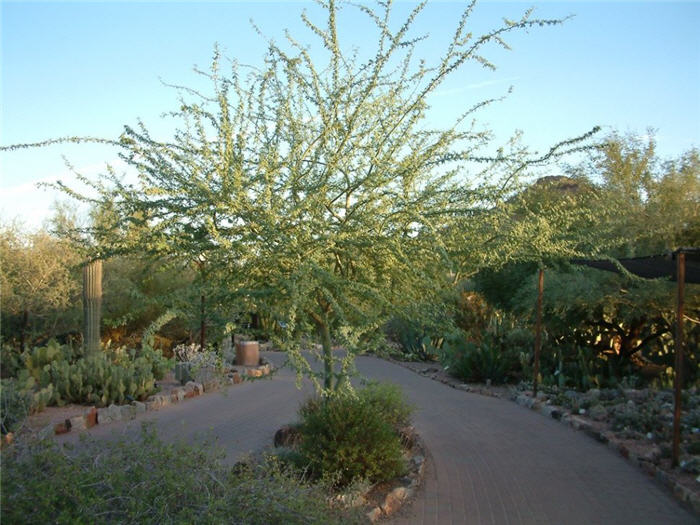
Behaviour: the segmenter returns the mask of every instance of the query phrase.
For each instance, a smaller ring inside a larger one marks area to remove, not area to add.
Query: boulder
[[[85,430],[88,428],[87,427],[84,416],[80,415],[79,416],[75,416],[71,418],[70,419],[70,424],[71,430]]]
[[[301,440],[301,435],[297,427],[289,425],[285,425],[276,432],[274,438],[274,447],[293,447],[299,444]]]
[[[406,496],[406,488],[401,486],[396,488],[389,493],[386,497],[384,502],[381,506],[381,510],[387,515],[391,515],[399,509]]]
[[[596,421],[601,421],[605,420],[608,416],[608,412],[606,408],[600,404],[596,404],[590,408],[589,413],[590,418]]]

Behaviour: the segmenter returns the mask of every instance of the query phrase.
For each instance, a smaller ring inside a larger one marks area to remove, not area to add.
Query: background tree
[[[78,275],[80,255],[69,243],[53,236],[45,230],[27,232],[18,223],[0,226],[0,287],[2,291],[2,328],[4,341],[14,340],[21,350],[26,345],[31,345],[36,338],[46,338],[73,330],[81,311],[74,307],[79,304],[80,282]]]
[[[574,205],[578,213],[559,216],[579,218],[567,224],[559,222],[553,230],[561,237],[578,237],[584,242],[580,254],[595,254],[594,243],[599,257],[624,257],[660,254],[684,246],[698,246],[698,213],[700,209],[698,153],[692,149],[675,160],[663,162],[655,154],[653,140],[612,134],[590,153],[590,158],[571,172],[575,177],[539,181],[518,197],[530,211],[542,210],[548,223],[556,216],[552,211]],[[556,371],[560,382],[571,381],[578,386],[593,386],[592,376],[598,381],[615,381],[626,375],[640,374],[648,379],[657,376],[671,365],[675,288],[668,281],[653,281],[572,266],[564,262],[565,257],[549,259],[546,275],[545,311],[550,371]],[[472,279],[472,284],[494,307],[515,315],[525,323],[532,319],[536,293],[536,263],[522,264],[482,271]],[[698,372],[697,354],[690,349],[686,379],[692,383]],[[687,313],[696,320],[700,309],[696,294],[688,293]],[[698,341],[698,324],[687,323],[688,341]],[[518,220],[528,216],[517,214]]]

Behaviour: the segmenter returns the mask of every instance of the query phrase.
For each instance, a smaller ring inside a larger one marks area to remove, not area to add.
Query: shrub
[[[397,385],[389,383],[369,382],[368,385],[357,393],[360,402],[365,403],[375,408],[390,425],[396,430],[409,425],[414,408],[405,401],[402,390]]]
[[[497,337],[486,334],[479,343],[466,340],[463,334],[453,334],[448,339],[443,347],[441,355],[441,361],[450,374],[464,381],[471,382],[482,382],[489,380],[496,384],[504,383],[516,377],[520,368],[520,353],[518,347],[510,347],[500,343]]]
[[[31,403],[31,394],[25,389],[21,388],[16,379],[2,379],[0,382],[0,430],[3,435],[17,430],[20,426],[30,411]]]
[[[126,440],[98,442],[85,439],[78,448],[65,453],[51,440],[22,442],[2,451],[3,489],[0,495],[1,521],[9,523],[193,523],[289,524],[361,523],[360,516],[328,507],[323,488],[300,481],[282,468],[273,458],[247,469],[231,469],[221,464],[221,454],[205,445],[166,444],[158,438],[154,431],[145,428],[136,442]]]
[[[299,428],[302,437],[299,452],[302,463],[314,476],[332,478],[337,486],[345,486],[359,479],[366,479],[372,482],[384,481],[394,478],[405,471],[399,436],[394,426],[405,423],[411,410],[400,397],[398,389],[384,385],[373,386],[357,395],[343,391],[325,399],[313,398],[300,408],[301,421]],[[386,405],[382,401],[382,393],[389,393]]]

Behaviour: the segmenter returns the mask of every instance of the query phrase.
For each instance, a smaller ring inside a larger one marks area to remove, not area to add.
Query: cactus
[[[102,260],[96,260],[88,263],[83,267],[83,299],[84,321],[84,345],[87,353],[95,353],[100,351],[100,331],[101,315],[102,293]]]

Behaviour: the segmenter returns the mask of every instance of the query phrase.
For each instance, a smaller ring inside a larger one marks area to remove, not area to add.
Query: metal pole
[[[685,254],[681,250],[677,254],[677,315],[676,320],[675,347],[674,408],[673,434],[672,457],[672,467],[676,467],[679,463],[680,441],[680,432],[682,376],[683,348],[684,341],[683,336],[685,272]]]
[[[539,363],[541,347],[542,315],[543,292],[544,270],[540,268],[538,279],[537,315],[536,320],[535,349],[533,373],[533,397],[537,396],[539,368]]]
[[[203,293],[201,296],[201,320],[200,343],[200,350],[204,352],[205,346],[205,332],[206,328],[205,317],[205,296]]]

